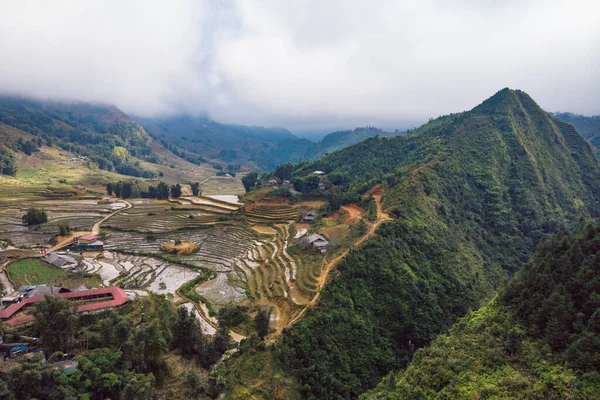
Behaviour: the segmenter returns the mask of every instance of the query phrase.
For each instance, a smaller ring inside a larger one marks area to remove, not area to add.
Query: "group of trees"
[[[170,197],[175,198],[179,198],[182,194],[182,186],[179,184],[172,185],[170,186],[163,182],[159,182],[157,186],[150,185],[145,188],[141,188],[138,183],[130,181],[109,182],[106,186],[107,195],[114,195],[123,199],[140,197],[144,198],[167,199]],[[190,184],[192,191],[199,195],[201,189],[199,183]]]
[[[17,167],[15,158],[14,154],[10,149],[0,146],[0,174],[5,175],[15,176],[17,171]]]
[[[37,336],[48,359],[46,364],[35,358],[27,358],[17,367],[10,370],[0,382],[0,396],[11,394],[14,398],[65,399],[91,398],[96,399],[153,399],[155,384],[162,382],[172,373],[163,357],[168,350],[177,349],[185,358],[193,358],[206,369],[218,361],[231,344],[227,326],[222,326],[213,338],[202,334],[197,318],[182,307],[176,310],[168,300],[160,296],[155,296],[130,304],[119,310],[99,314],[77,315],[69,308],[72,303],[57,297],[47,296],[44,300],[36,304],[34,310],[35,319],[31,334]],[[86,355],[74,358],[78,363],[77,369],[66,376],[61,369],[53,367],[53,362],[63,360],[62,354],[78,349]],[[210,381],[199,385],[210,394],[211,386]]]
[[[398,374],[391,374],[364,399],[440,398],[477,398],[484,392],[488,398],[578,398],[585,399],[600,398],[600,300],[597,293],[600,282],[598,271],[599,259],[597,253],[600,243],[600,226],[590,226],[575,234],[559,234],[541,244],[532,260],[524,266],[494,300],[457,322],[448,334],[437,339],[429,346],[418,350],[410,366]]]
[[[247,192],[248,192],[254,188],[255,188],[258,181],[258,174],[255,172],[251,172],[242,177],[242,183],[246,191]]]
[[[45,209],[41,208],[29,208],[26,214],[22,216],[22,220],[24,224],[30,225],[34,225],[43,223],[47,222],[48,218]]]

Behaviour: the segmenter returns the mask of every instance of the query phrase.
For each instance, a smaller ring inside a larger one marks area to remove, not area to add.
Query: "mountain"
[[[296,169],[296,180],[307,180],[310,171],[321,170],[327,172],[327,180],[341,188],[343,202],[371,203],[372,193],[382,192],[382,204],[392,220],[381,225],[375,237],[349,253],[338,265],[335,275],[321,293],[318,305],[308,311],[303,319],[290,330],[285,331],[278,349],[283,365],[300,382],[304,397],[311,399],[354,398],[373,387],[390,371],[406,367],[417,349],[426,345],[456,321],[494,295],[500,284],[529,260],[540,240],[567,228],[577,221],[598,216],[600,195],[600,168],[591,148],[572,126],[550,116],[523,91],[503,89],[470,111],[438,118],[406,136],[371,138]]]
[[[593,116],[589,117],[571,113],[551,113],[552,116],[565,122],[572,124],[578,132],[581,135],[595,148],[596,154],[600,158],[600,116]]]
[[[176,154],[191,161],[212,161],[241,167],[245,170],[272,170],[278,165],[306,160],[315,160],[330,152],[340,149],[377,135],[390,136],[399,134],[399,132],[390,133],[371,127],[359,128],[331,133],[318,143],[305,139],[298,138],[286,129],[280,128],[268,128],[218,123],[204,117],[179,116],[167,118],[137,118],[137,120],[151,135]]]
[[[151,138],[139,124],[113,105],[100,103],[45,101],[13,96],[0,96],[0,170],[2,183],[17,186],[23,184],[39,186],[72,184],[94,186],[94,190],[110,181],[129,180],[133,177],[150,179],[159,178],[170,183],[201,181],[214,176],[217,171],[210,165],[190,163],[163,147],[161,143]],[[238,181],[234,186],[241,187]]]
[[[430,346],[417,351],[410,366],[397,375],[391,374],[375,389],[361,398],[365,400],[420,398],[438,399],[447,398],[492,398],[503,399],[526,398],[561,398],[584,399],[600,398],[600,303],[597,296],[600,286],[600,265],[597,252],[600,241],[600,226],[595,225],[575,234],[561,234],[541,245],[535,256],[495,299],[481,309],[470,314],[455,324],[449,334],[436,339]]]

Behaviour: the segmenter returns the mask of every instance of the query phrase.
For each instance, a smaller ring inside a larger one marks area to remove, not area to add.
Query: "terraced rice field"
[[[245,213],[245,217],[249,222],[260,223],[269,223],[289,221],[294,220],[297,216],[299,212],[298,210],[288,205],[275,205],[271,206],[263,205],[254,207],[249,205]]]
[[[131,202],[133,207],[118,214],[111,218],[103,224],[103,228],[116,229],[126,231],[130,231],[160,233],[164,233],[176,230],[200,228],[218,222],[220,217],[233,211],[221,208],[218,212],[214,211],[219,207],[213,205],[197,206],[190,204],[183,204],[170,202],[166,200],[138,199]]]
[[[8,199],[0,199],[0,239],[10,240],[17,247],[23,246],[27,247],[46,244],[59,233],[58,224],[64,222],[68,223],[72,230],[90,230],[93,225],[107,214],[113,211],[109,204],[100,204],[95,200],[48,200],[28,201]],[[21,218],[30,207],[46,209],[48,217],[48,222],[37,226],[29,226],[23,225]]]
[[[199,275],[196,271],[155,258],[145,256],[127,255],[107,251],[85,258],[83,262],[83,270],[88,273],[99,274],[106,286],[115,285],[127,289],[141,289],[160,294],[173,293],[184,283],[195,278]]]

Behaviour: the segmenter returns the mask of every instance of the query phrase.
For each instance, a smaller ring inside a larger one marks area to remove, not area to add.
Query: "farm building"
[[[322,253],[326,253],[327,249],[328,241],[322,236],[314,233],[307,236],[306,238],[302,239],[302,245],[306,248],[312,248]]]
[[[104,243],[98,239],[100,238],[96,235],[87,235],[78,238],[78,242],[76,248],[76,249],[81,250],[103,250]]]
[[[76,268],[79,264],[77,260],[71,256],[63,253],[49,252],[45,258],[43,259],[48,263],[60,268],[65,269],[71,270]]]
[[[313,222],[318,216],[317,212],[314,210],[312,210],[304,215],[302,219],[306,222]]]
[[[317,170],[318,171],[314,171],[313,174],[316,175],[323,175],[327,174],[323,171]]]
[[[88,290],[60,293],[54,295],[78,304],[72,306],[72,310],[78,313],[86,314],[111,310],[122,306],[128,302],[129,298],[125,292],[120,288],[116,287],[107,287]],[[35,319],[33,315],[27,313],[31,306],[44,299],[44,296],[33,296],[22,299],[20,302],[12,304],[0,312],[0,318],[6,326],[16,326],[29,323]]]

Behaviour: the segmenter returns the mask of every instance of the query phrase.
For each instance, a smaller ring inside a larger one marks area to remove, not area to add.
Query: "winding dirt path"
[[[319,277],[317,286],[317,290],[311,301],[307,303],[301,311],[284,326],[278,327],[275,333],[271,337],[271,342],[274,342],[284,329],[292,327],[295,324],[302,318],[309,309],[316,305],[320,297],[321,292],[325,284],[330,273],[337,265],[353,248],[361,245],[368,239],[373,236],[377,228],[384,222],[390,220],[389,216],[385,213],[383,211],[381,204],[381,193],[379,189],[375,189],[372,194],[373,197],[376,203],[377,217],[376,221],[372,224],[371,224],[366,233],[355,241],[352,247],[346,250],[332,260],[327,263],[323,271]]]
[[[73,232],[69,236],[62,239],[53,247],[47,250],[47,252],[51,252],[56,251],[62,248],[72,244],[76,241],[79,237],[92,234],[93,235],[98,235],[100,231],[100,225],[110,218],[119,213],[125,210],[129,209],[133,207],[129,201],[123,199],[118,201],[125,203],[126,206],[118,209],[104,217],[93,225],[91,231]]]

